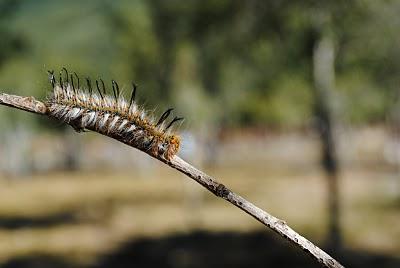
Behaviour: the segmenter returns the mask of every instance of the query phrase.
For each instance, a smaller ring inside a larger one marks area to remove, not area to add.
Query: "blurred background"
[[[353,267],[400,267],[400,16],[400,2],[364,0],[330,1],[242,0],[165,1],[159,0],[111,1],[0,0],[0,90],[12,94],[33,96],[44,100],[51,90],[46,70],[66,68],[84,77],[101,78],[110,85],[115,78],[128,96],[132,80],[138,85],[138,101],[157,116],[170,107],[186,119],[179,129],[184,142],[179,155],[267,211],[284,220],[292,227],[326,250],[344,264]],[[94,133],[79,134],[58,122],[5,107],[0,107],[0,267],[178,267],[319,267],[309,257],[242,212],[212,195],[194,182],[136,150]]]

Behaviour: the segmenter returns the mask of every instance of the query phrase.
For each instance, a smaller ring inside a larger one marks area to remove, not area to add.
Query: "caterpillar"
[[[86,88],[81,88],[79,76],[75,72],[70,74],[65,67],[61,69],[58,81],[57,81],[53,71],[48,71],[49,75],[49,80],[53,89],[46,102],[50,116],[71,126],[78,132],[89,130],[111,137],[147,153],[154,157],[169,160],[179,151],[180,143],[180,137],[173,132],[172,127],[176,122],[183,120],[183,118],[175,116],[168,124],[167,121],[173,110],[172,108],[166,110],[156,122],[154,116],[150,116],[137,104],[135,99],[137,88],[136,84],[132,83],[132,91],[129,101],[124,98],[120,91],[118,83],[112,79],[112,91],[113,95],[108,95],[104,81],[101,79],[95,81],[97,93],[93,90],[94,86],[89,78],[86,78]]]

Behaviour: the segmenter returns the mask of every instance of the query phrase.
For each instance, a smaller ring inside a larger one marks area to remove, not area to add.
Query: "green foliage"
[[[389,101],[385,92],[382,87],[380,87],[366,74],[364,72],[355,70],[339,77],[337,80],[337,88],[341,95],[343,111],[352,123],[376,122],[385,117],[387,106]]]
[[[257,97],[253,97],[249,100],[244,100],[241,106],[241,120],[243,124],[262,124],[266,122],[273,126],[283,127],[285,126],[298,127],[303,125],[308,122],[312,114],[312,109],[313,97],[310,85],[301,76],[294,74],[287,74],[277,79],[272,87],[274,88],[268,91],[268,94],[261,94]],[[251,122],[246,122],[248,120]]]
[[[130,90],[130,81],[135,81],[139,86],[139,96],[150,108],[154,105],[160,110],[172,104],[188,118],[194,118],[189,124],[204,124],[224,122],[230,125],[269,125],[283,127],[297,127],[307,124],[313,110],[312,54],[319,27],[318,21],[322,15],[331,14],[331,30],[336,46],[337,91],[343,110],[341,114],[344,118],[356,123],[374,122],[383,120],[392,103],[388,97],[397,89],[399,82],[400,60],[398,32],[400,4],[396,1],[375,2],[371,0],[327,1],[325,6],[318,1],[220,1],[216,0],[198,1],[127,1],[60,1],[43,0],[39,1],[0,1],[0,32],[3,40],[0,45],[0,89],[15,89],[12,93],[44,97],[49,86],[46,79],[48,69],[60,69],[64,66],[83,75],[95,78],[101,76],[104,80],[117,79],[126,92]]]

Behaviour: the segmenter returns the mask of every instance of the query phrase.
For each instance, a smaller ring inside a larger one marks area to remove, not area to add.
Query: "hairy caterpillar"
[[[166,121],[172,112],[172,108],[165,111],[157,121],[152,117],[148,116],[145,112],[135,101],[136,89],[136,85],[132,82],[133,88],[129,102],[120,93],[118,83],[112,80],[112,88],[113,96],[107,95],[105,84],[102,79],[96,80],[97,93],[93,91],[91,80],[86,78],[87,89],[83,90],[80,86],[80,80],[76,73],[70,74],[64,67],[57,82],[53,71],[49,71],[49,79],[53,89],[51,96],[47,99],[48,114],[53,117],[72,126],[76,131],[91,130],[110,137],[114,138],[138,149],[146,152],[155,157],[161,157],[169,161],[178,151],[180,146],[180,137],[174,134],[171,128],[173,124],[183,119],[179,117],[174,117],[168,124]]]

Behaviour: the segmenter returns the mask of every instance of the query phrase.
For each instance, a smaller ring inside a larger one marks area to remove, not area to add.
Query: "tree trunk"
[[[339,250],[341,243],[341,235],[339,226],[340,218],[339,208],[338,177],[338,161],[337,157],[334,127],[334,114],[332,104],[332,95],[334,88],[335,73],[334,68],[334,43],[332,37],[323,32],[315,45],[313,53],[313,71],[315,91],[316,96],[315,111],[318,122],[318,130],[322,144],[322,164],[327,174],[328,190],[328,201],[329,217],[328,238],[329,244],[333,250]]]

